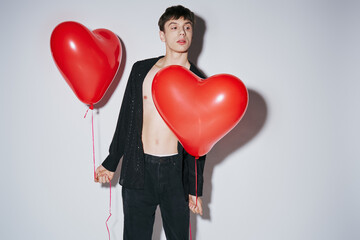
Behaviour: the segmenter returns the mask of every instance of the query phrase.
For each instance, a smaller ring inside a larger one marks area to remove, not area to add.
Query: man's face
[[[180,18],[176,20],[172,19],[166,22],[164,26],[164,31],[160,31],[160,37],[163,42],[165,42],[167,50],[168,52],[168,50],[181,53],[187,52],[191,44],[192,36],[193,32],[193,28],[192,23],[188,20],[183,19],[185,18]]]

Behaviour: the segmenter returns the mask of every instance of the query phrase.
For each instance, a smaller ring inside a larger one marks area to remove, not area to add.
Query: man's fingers
[[[189,208],[194,214],[198,214],[202,215],[203,214],[202,207],[198,202],[198,205],[196,205],[193,203],[189,203]]]
[[[95,182],[105,183],[108,178],[109,177],[105,174],[101,172],[100,172],[98,173],[97,174],[96,179],[97,181]]]
[[[96,172],[96,176],[94,180],[95,182],[104,183],[109,183],[111,180],[113,176],[112,172],[110,172],[101,165],[96,169],[95,174]]]
[[[191,204],[191,202],[189,205],[189,209],[195,214],[201,214],[202,216],[202,212],[201,208],[198,207],[200,206],[195,206],[195,204]]]
[[[99,182],[102,183],[104,183],[104,177],[102,176],[99,177]]]
[[[198,212],[201,216],[203,213],[202,208],[199,207]]]

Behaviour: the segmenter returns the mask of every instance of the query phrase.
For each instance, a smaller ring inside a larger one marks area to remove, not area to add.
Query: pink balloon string
[[[94,135],[94,124],[93,115],[93,111],[92,112],[92,135],[93,153],[93,161],[94,179],[96,179],[95,159],[95,152]],[[109,179],[110,189],[110,193],[109,210],[109,215],[105,223],[108,232],[109,240],[110,240],[110,231],[108,226],[108,222],[111,216],[112,216],[111,209],[111,197],[112,199],[111,192],[111,182]],[[93,108],[92,104],[87,110],[85,114],[84,118],[86,118],[87,114],[89,110],[89,109],[93,110]]]
[[[84,117],[85,119],[90,108],[88,109],[87,110],[85,114]]]
[[[92,112],[92,119],[91,117],[92,123],[92,138],[93,154],[93,167],[94,175],[94,179],[96,179],[95,161],[95,151],[94,136],[94,124],[93,115],[93,111]],[[87,110],[84,117],[85,119],[89,110],[90,109],[92,110],[94,109],[90,106],[88,110],[87,108]]]
[[[111,197],[112,199],[111,194],[111,182],[109,179],[110,189],[110,194],[109,209],[109,215],[105,223],[107,228],[109,239],[110,240],[110,231],[108,225],[108,221],[112,215],[111,210]]]
[[[197,205],[198,196],[197,183],[197,163],[198,157],[195,157],[195,183],[196,187],[195,185],[196,193],[196,201],[195,208]],[[192,240],[191,225],[190,219],[189,221],[189,226],[190,236],[190,240]]]

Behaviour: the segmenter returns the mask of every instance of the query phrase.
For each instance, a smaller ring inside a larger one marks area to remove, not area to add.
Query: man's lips
[[[180,39],[182,40],[179,40],[176,42],[182,45],[186,44],[186,40]]]

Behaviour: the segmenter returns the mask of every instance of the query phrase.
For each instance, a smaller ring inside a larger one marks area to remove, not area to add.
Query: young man
[[[195,205],[197,195],[202,196],[203,174],[205,156],[195,162],[195,158],[186,152],[176,137],[163,120],[157,111],[152,98],[151,89],[153,78],[160,69],[170,65],[182,65],[199,76],[203,77],[197,68],[188,61],[188,51],[192,40],[194,20],[194,14],[188,9],[181,6],[174,6],[166,9],[165,13],[159,18],[160,38],[166,45],[166,56],[139,61],[134,64],[128,81],[123,100],[115,133],[110,148],[108,157],[104,161],[96,170],[97,176],[96,181],[103,183],[111,181],[121,157],[123,158],[120,180],[122,188],[124,219],[124,239],[138,240],[143,239],[151,239],[156,208],[159,204],[164,228],[167,239],[189,239],[189,209],[196,214],[202,214],[202,203],[200,197]],[[195,169],[197,169],[197,188],[195,181]]]

